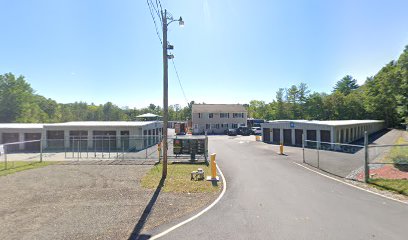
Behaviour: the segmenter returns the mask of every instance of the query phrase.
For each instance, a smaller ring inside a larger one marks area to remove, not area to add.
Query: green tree
[[[3,75],[0,75],[0,122],[15,122],[18,118],[22,119],[24,117],[21,114],[23,110],[29,108],[28,104],[33,104],[34,99],[33,94],[34,92],[30,85],[26,82],[23,76],[16,77],[11,73],[7,73]]]
[[[357,80],[353,79],[353,77],[349,75],[347,75],[337,82],[333,90],[333,92],[339,92],[345,95],[347,95],[351,93],[351,92],[359,87],[357,83]]]

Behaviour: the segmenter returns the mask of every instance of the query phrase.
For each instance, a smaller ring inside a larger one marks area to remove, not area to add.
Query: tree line
[[[354,78],[348,75],[337,82],[331,93],[312,92],[304,82],[287,88],[280,88],[276,93],[275,99],[268,103],[258,100],[252,100],[246,106],[250,117],[269,120],[284,119],[330,120],[367,119],[374,119],[385,120],[387,126],[395,126],[404,122],[408,123],[408,45],[396,61],[392,61],[383,67],[375,76],[367,78],[364,84],[359,86]],[[134,121],[138,115],[145,113],[152,113],[163,116],[163,109],[159,106],[152,104],[144,108],[121,108],[110,102],[98,105],[79,102],[64,104],[37,94],[23,76],[16,76],[11,73],[0,75],[0,122],[5,123],[19,122],[24,123],[43,123],[77,121]],[[190,119],[193,101],[183,108],[178,104],[169,106],[169,120],[183,120]]]
[[[127,107],[123,108],[119,107],[111,102],[98,105],[83,102],[67,103],[69,104],[58,103],[54,100],[37,94],[23,76],[16,76],[11,73],[0,75],[0,123],[52,123],[72,121],[132,121],[136,120],[136,116],[146,113],[153,113],[162,116],[163,112],[162,108],[153,104],[141,109]],[[191,102],[188,106],[183,108],[178,105],[173,105],[169,106],[169,120],[183,120],[191,117],[191,107],[194,102]]]
[[[388,127],[396,126],[402,123],[408,123],[408,45],[396,61],[391,61],[380,70],[375,76],[367,78],[364,84],[359,86],[353,76],[347,75],[337,82],[330,94],[315,92],[311,92],[307,85],[303,83],[286,88],[280,88],[276,93],[275,100],[267,104],[265,101],[253,100],[247,106],[249,116],[266,120],[287,119],[330,120],[373,119],[384,120]]]

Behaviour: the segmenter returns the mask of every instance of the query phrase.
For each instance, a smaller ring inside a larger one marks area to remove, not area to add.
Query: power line
[[[162,18],[161,13],[162,11],[160,7],[160,10],[158,6],[156,2],[156,7],[152,0],[148,0],[148,4],[149,3],[151,7],[157,15],[161,23],[162,23],[162,19],[160,18]]]
[[[159,33],[157,25],[153,12],[154,11],[158,14],[157,10],[151,9],[154,8],[153,2],[152,4],[150,0],[150,2],[149,4],[149,0],[147,0],[147,4],[149,8],[151,16],[153,20],[156,32],[157,35],[161,44],[163,44],[162,41],[162,40]],[[159,17],[159,18],[161,22],[161,17]]]
[[[174,69],[176,73],[177,78],[181,89],[184,97],[187,104],[187,107],[189,103],[187,98],[180,80],[178,72],[176,66],[174,62],[174,59],[171,59],[173,64]]]
[[[156,5],[159,10],[159,6],[160,7],[160,11],[162,11],[162,7],[161,2],[160,0],[156,0]]]

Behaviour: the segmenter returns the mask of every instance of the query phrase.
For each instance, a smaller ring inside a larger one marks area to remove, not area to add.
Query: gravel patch
[[[219,193],[209,194],[158,193],[152,208],[148,208],[148,203],[152,201],[155,191],[140,187],[140,179],[153,165],[94,165],[53,165],[42,168],[24,171],[9,175],[0,177],[0,235],[2,239],[128,239],[138,224],[138,232],[142,233],[162,224],[166,223],[204,207],[214,200]],[[148,213],[145,221],[139,221],[143,213]]]

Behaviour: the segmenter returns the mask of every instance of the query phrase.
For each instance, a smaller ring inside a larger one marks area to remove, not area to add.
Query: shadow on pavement
[[[140,233],[144,226],[154,206],[159,195],[164,184],[165,178],[162,178],[159,183],[152,197],[143,212],[139,220],[135,226],[129,238],[130,240],[139,239],[148,239],[152,236],[149,235],[141,234]]]

